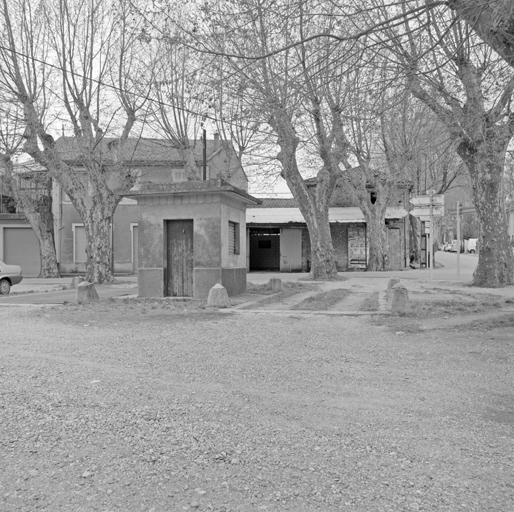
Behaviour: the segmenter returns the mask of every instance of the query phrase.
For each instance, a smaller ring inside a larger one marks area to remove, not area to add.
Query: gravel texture
[[[511,316],[489,323],[487,331],[454,320],[447,329],[442,318],[430,324],[416,318],[333,317],[297,315],[286,316],[218,313],[198,310],[190,303],[103,302],[94,305],[47,308],[0,308],[0,511],[115,511],[170,512],[186,510],[217,511],[514,511],[514,412],[512,363],[514,346]]]

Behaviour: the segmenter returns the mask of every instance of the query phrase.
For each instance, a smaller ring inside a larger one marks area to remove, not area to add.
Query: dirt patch
[[[104,301],[100,304],[29,310],[0,308],[2,335],[0,342],[0,450],[2,454],[0,511],[67,510],[146,512],[153,511],[268,512],[334,512],[469,510],[512,510],[512,382],[513,345],[507,338],[470,329],[448,335],[440,330],[428,333],[418,328],[419,319],[393,318],[399,328],[393,333],[362,318],[288,317],[213,313],[200,309],[185,312],[198,303],[150,301]]]
[[[316,282],[320,283],[321,282],[325,283],[330,282],[340,282],[347,281],[349,278],[339,275],[335,276],[333,279],[321,281],[317,281],[313,279],[310,275],[307,275],[307,276],[299,278],[298,281],[301,281],[306,282],[304,281]]]
[[[130,299],[108,299],[93,303],[80,305],[75,303],[51,308],[57,319],[67,324],[80,325],[86,327],[105,325],[119,326],[134,323],[161,321],[165,320],[171,323],[182,321],[186,318],[192,322],[201,321],[220,314],[215,310],[207,308],[205,300],[156,299],[132,298]],[[46,317],[46,311],[42,310],[32,314],[37,317]]]
[[[286,302],[289,299],[297,295],[307,292],[313,292],[319,289],[319,285],[315,284],[302,284],[295,282],[286,282],[284,285],[284,291],[272,294],[268,297],[260,301],[256,304],[252,303],[247,305],[242,309],[253,309],[267,307],[272,305]],[[266,294],[268,284],[264,285],[252,285],[256,287],[254,293],[262,295]]]
[[[362,311],[378,311],[379,309],[379,292],[375,292],[371,294],[362,302],[360,309]]]
[[[501,300],[490,300],[479,298],[465,297],[467,298],[451,297],[442,297],[439,295],[431,300],[424,300],[420,299],[411,301],[413,309],[412,314],[420,317],[433,316],[437,316],[442,314],[451,315],[456,315],[469,313],[473,312],[478,313],[497,309],[505,302]]]
[[[470,329],[474,329],[482,331],[488,331],[492,329],[501,328],[514,327],[514,312],[512,313],[507,313],[496,316],[495,317],[485,318],[471,322],[472,323],[467,325]]]
[[[293,310],[310,310],[323,311],[332,309],[335,305],[348,297],[352,293],[349,289],[341,288],[324,292],[308,297],[292,307]]]

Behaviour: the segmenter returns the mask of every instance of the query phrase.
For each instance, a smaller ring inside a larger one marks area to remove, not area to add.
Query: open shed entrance
[[[194,292],[193,281],[194,255],[193,220],[165,220],[166,238],[166,258],[167,266],[166,289],[166,295],[174,297],[192,297]]]
[[[250,271],[280,271],[280,228],[250,228]]]

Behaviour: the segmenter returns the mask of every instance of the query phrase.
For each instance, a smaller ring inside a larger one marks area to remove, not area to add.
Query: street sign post
[[[410,213],[417,217],[426,217],[430,218],[430,215],[435,216],[444,216],[444,206],[428,206],[426,207],[415,207]]]
[[[409,201],[413,206],[417,207],[430,206],[431,202],[430,199],[431,195],[423,195],[414,197]],[[444,195],[441,194],[437,195],[432,196],[433,199],[432,204],[435,206],[444,206]]]
[[[429,281],[432,282],[433,252],[433,217],[442,216],[444,215],[444,195],[435,193],[435,190],[428,190],[426,195],[418,196],[411,199],[410,203],[415,207],[410,213],[425,222],[425,232],[428,236],[427,248],[427,263],[429,267]]]
[[[460,228],[460,203],[458,200],[456,204],[457,226],[457,280],[460,281],[460,258],[461,244],[460,237],[461,239]]]

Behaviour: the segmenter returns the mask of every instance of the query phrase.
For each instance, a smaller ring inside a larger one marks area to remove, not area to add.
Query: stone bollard
[[[269,284],[271,288],[272,291],[276,293],[278,292],[282,292],[284,289],[282,280],[278,278],[274,278],[270,279]]]
[[[389,296],[390,293],[392,288],[397,284],[400,284],[400,280],[397,278],[391,278],[388,283],[386,291],[386,294]]]
[[[408,292],[406,288],[401,284],[397,282],[391,289],[389,293],[388,304],[390,310],[392,314],[403,315],[411,312],[411,308],[408,296]]]
[[[99,297],[94,286],[94,284],[86,281],[83,281],[77,285],[77,290],[76,297],[77,303],[82,304],[94,302],[99,300]]]
[[[74,289],[76,289],[80,283],[84,282],[85,280],[86,279],[82,276],[75,276],[72,278],[71,287]]]
[[[218,283],[211,288],[208,295],[207,302],[207,306],[211,307],[215,307],[222,308],[230,307],[230,303],[227,291],[222,285]]]

